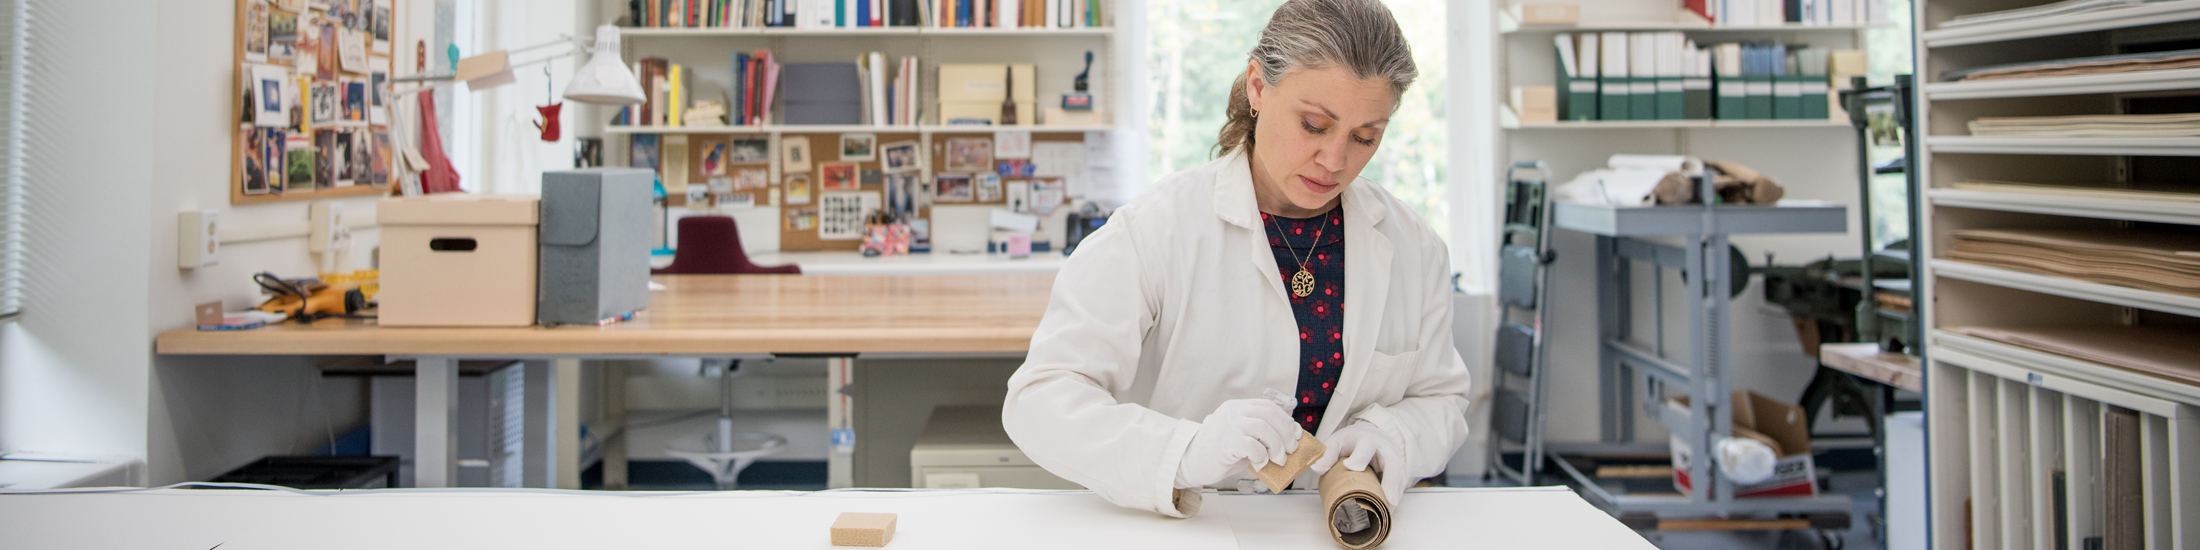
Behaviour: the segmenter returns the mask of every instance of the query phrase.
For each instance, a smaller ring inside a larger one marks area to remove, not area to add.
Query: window
[[[1280,0],[1207,0],[1199,1],[1157,1],[1146,4],[1149,43],[1146,92],[1152,100],[1148,128],[1147,175],[1154,179],[1208,162],[1224,118],[1228,91],[1237,75],[1245,70],[1247,55]],[[1449,207],[1446,189],[1445,64],[1444,3],[1440,0],[1385,0],[1414,50],[1420,76],[1402,99],[1373,162],[1361,173],[1416,209],[1441,236],[1449,233]]]
[[[30,0],[0,0],[0,317],[12,317],[20,312],[24,261],[24,197],[26,146],[27,84],[31,71],[26,62],[30,49],[27,28],[31,9]]]

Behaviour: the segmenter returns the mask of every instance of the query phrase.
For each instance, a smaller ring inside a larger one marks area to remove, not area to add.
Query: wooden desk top
[[[1922,391],[1922,371],[1917,358],[1903,354],[1881,352],[1877,343],[1853,343],[1835,344],[1821,344],[1820,361],[1826,366],[1897,387],[1913,391]]]
[[[1025,352],[1048,302],[1054,275],[817,277],[753,275],[661,275],[652,278],[668,288],[652,292],[650,306],[630,321],[604,326],[485,328],[381,328],[370,320],[325,320],[309,325],[290,323],[243,331],[199,331],[187,328],[160,333],[156,341],[157,353],[212,355],[442,355],[483,356],[804,353],[958,353]]]

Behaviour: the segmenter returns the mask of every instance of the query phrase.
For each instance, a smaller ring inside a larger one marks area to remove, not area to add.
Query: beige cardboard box
[[[500,195],[448,194],[381,199],[376,214],[381,229],[379,315],[380,326],[529,326],[535,324],[538,198],[534,196]]]
[[[1522,123],[1548,123],[1557,121],[1558,115],[1556,88],[1552,86],[1527,86],[1514,88],[1512,102]]]
[[[1807,425],[1802,408],[1752,391],[1734,391],[1730,397],[1729,407],[1732,412],[1732,426],[1737,437],[1753,437],[1765,442],[1774,449],[1777,456],[1772,477],[1759,483],[1734,485],[1733,492],[1734,497],[1787,497],[1816,495],[1815,471]],[[1693,462],[1699,459],[1682,439],[1676,436],[1671,442],[1675,488],[1684,495],[1692,490],[1693,482],[1688,471]],[[1689,406],[1686,396],[1666,401],[1666,406],[1684,410]]]
[[[977,63],[973,64],[940,64],[938,98],[940,102],[939,124],[950,124],[955,118],[972,118],[986,120],[994,124],[1000,124],[1001,104],[1012,94],[1017,104],[1017,123],[1022,126],[1038,123],[1034,116],[1037,112],[1034,64]],[[1007,80],[1011,70],[1014,77],[1013,90],[1009,89]]]
[[[1539,25],[1550,25],[1561,24],[1570,25],[1579,23],[1580,8],[1578,4],[1568,3],[1522,3],[1514,6],[1514,14],[1522,24]]]

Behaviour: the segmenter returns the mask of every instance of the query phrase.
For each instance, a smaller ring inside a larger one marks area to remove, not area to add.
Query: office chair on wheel
[[[678,243],[673,262],[665,268],[652,270],[652,274],[801,274],[799,265],[760,266],[751,262],[741,243],[735,219],[724,216],[697,216],[680,219],[678,229]]]

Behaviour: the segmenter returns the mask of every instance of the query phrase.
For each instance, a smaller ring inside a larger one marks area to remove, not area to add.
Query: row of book
[[[789,27],[807,29],[889,27],[1012,28],[1067,28],[1104,26],[1103,0],[628,0],[632,26],[662,28],[734,28]]]
[[[1864,73],[1862,52],[1790,46],[1769,41],[1699,45],[1678,32],[1606,32],[1556,35],[1558,118],[1575,121],[1730,119],[1825,119],[1831,115],[1833,77]]]
[[[693,92],[694,75],[689,68],[657,57],[643,58],[635,63],[635,74],[645,84],[645,103],[624,107],[612,123],[620,125],[676,127],[695,125],[724,125],[749,126],[765,124],[770,112],[782,67],[768,49],[752,52],[735,52],[731,53],[731,72],[734,82],[728,87],[716,113],[706,113],[699,117],[686,111],[699,100]]]
[[[1810,26],[1847,26],[1892,25],[1886,0],[1684,0],[1684,7],[1716,25],[1725,26],[1772,26],[1787,25]]]

